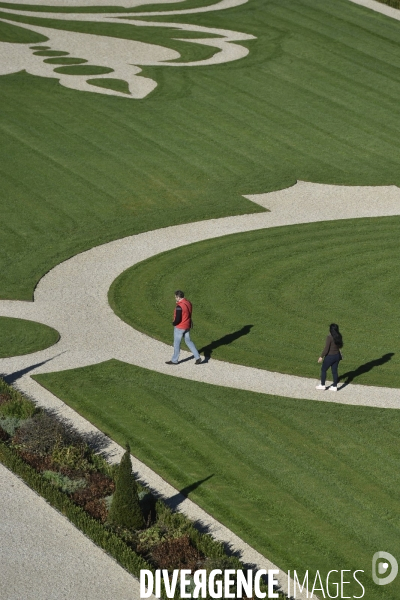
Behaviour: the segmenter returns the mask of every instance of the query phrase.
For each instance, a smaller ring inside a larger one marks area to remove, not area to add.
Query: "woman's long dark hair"
[[[339,331],[339,327],[337,324],[333,323],[331,324],[330,325],[330,333],[332,336],[335,343],[338,347],[338,348],[342,348],[343,346],[343,341],[341,333]]]

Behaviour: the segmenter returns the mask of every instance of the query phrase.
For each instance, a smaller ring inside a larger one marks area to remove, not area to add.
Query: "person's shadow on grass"
[[[224,345],[228,345],[243,336],[249,334],[253,325],[251,324],[242,327],[241,329],[234,332],[226,335],[218,339],[213,341],[209,344],[199,349],[199,353],[203,353],[205,358],[204,361],[206,364],[210,359],[213,351],[217,348]]]
[[[382,365],[390,361],[394,354],[393,352],[382,355],[384,356],[370,361],[361,365],[354,370],[347,372],[339,376],[339,381],[343,381],[345,382],[341,385],[341,389],[345,387],[355,379],[360,376],[370,371],[374,368]]]
[[[215,474],[212,474],[202,480],[196,481],[182,489],[175,495],[170,498],[166,501],[169,507],[174,510],[186,499],[188,498],[189,493],[195,490],[202,484],[212,478]]]

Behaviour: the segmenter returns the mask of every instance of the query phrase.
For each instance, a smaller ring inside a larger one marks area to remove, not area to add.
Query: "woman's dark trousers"
[[[333,377],[333,385],[337,388],[338,380],[338,367],[340,359],[340,354],[338,354],[325,356],[324,360],[322,364],[321,373],[321,385],[325,385],[327,369],[331,368]]]

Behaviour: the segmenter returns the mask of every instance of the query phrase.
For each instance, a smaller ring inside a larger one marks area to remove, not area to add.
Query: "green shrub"
[[[91,462],[96,470],[97,471],[109,477],[115,481],[118,473],[118,465],[114,464],[112,465],[108,463],[104,457],[96,453],[89,449],[88,451],[90,456],[89,457],[90,462]]]
[[[82,478],[74,480],[69,477],[53,471],[43,471],[43,477],[53,485],[59,489],[63,492],[68,494],[72,494],[78,490],[84,488],[86,485],[86,479]]]
[[[4,392],[0,390],[0,405],[10,401],[12,399],[10,394]]]
[[[156,524],[152,526],[139,532],[138,533],[138,543],[141,550],[142,551],[146,552],[154,546],[167,539],[167,531],[163,528]]]
[[[72,470],[83,471],[94,470],[95,468],[93,464],[89,463],[87,456],[87,447],[82,444],[78,445],[72,445],[64,446],[60,438],[56,443],[51,454],[52,460],[54,464],[61,468],[66,468]]]
[[[7,417],[14,417],[22,420],[24,419],[28,419],[34,415],[37,409],[34,403],[24,398],[20,398],[16,399],[13,399],[5,403],[0,405],[0,415]]]
[[[116,488],[110,510],[108,516],[108,522],[113,526],[131,529],[141,529],[144,525],[144,521],[139,502],[137,485],[132,472],[132,469],[129,444],[127,444],[126,451],[123,456],[119,467],[116,482]]]

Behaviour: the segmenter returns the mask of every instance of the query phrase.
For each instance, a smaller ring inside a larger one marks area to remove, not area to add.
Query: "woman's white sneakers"
[[[325,387],[327,386],[320,384],[316,386],[317,391],[318,390],[324,390],[328,389]],[[338,390],[337,386],[330,386],[329,389],[328,387],[329,391],[337,392]]]

